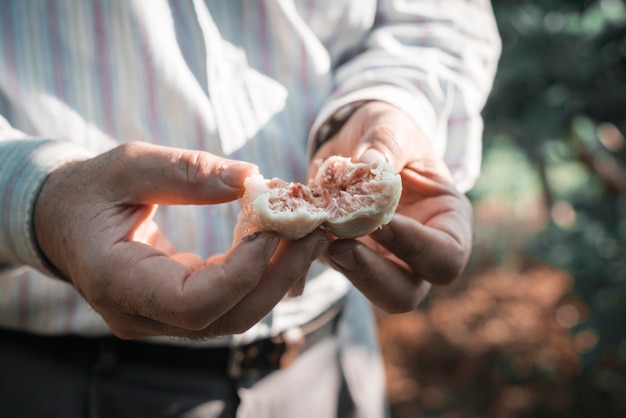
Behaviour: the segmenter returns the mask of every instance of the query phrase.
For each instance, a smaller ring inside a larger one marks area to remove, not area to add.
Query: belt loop
[[[234,380],[242,380],[255,379],[269,372],[286,368],[293,364],[299,355],[323,339],[335,333],[341,315],[344,307],[344,298],[331,305],[324,313],[300,327],[289,328],[274,338],[263,339],[242,345],[232,345],[229,350],[226,368],[227,375]]]
[[[238,380],[241,376],[242,368],[242,364],[244,357],[243,346],[235,345],[231,347],[228,359],[227,369],[227,373],[230,378],[234,380]]]
[[[285,350],[283,354],[280,358],[280,368],[287,368],[294,362],[305,346],[305,335],[301,327],[294,327],[283,332],[281,336],[285,346]]]
[[[87,388],[87,413],[89,418],[96,418],[100,417],[102,382],[101,377],[109,376],[113,374],[118,366],[119,358],[117,347],[114,340],[110,338],[98,338],[93,343],[95,359],[89,377]]]

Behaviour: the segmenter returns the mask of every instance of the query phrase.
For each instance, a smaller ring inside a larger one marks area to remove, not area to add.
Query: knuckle
[[[460,277],[464,269],[466,263],[464,257],[458,253],[455,252],[456,256],[449,256],[441,257],[432,264],[429,280],[439,285],[445,286],[450,284]]]
[[[100,156],[101,165],[107,168],[104,170],[99,170],[98,174],[106,182],[110,182],[115,184],[122,188],[125,187],[127,176],[135,170],[138,165],[142,153],[145,148],[145,144],[138,142],[129,142],[117,146],[110,151]]]
[[[231,330],[231,325],[232,321],[225,321],[220,319],[211,324],[208,328],[203,331],[203,336],[209,336],[212,338],[220,337],[222,336],[235,334]]]
[[[141,159],[146,149],[146,144],[138,141],[130,142],[122,144],[111,150],[108,154],[110,163],[115,163],[120,164],[122,168],[129,167],[131,168],[136,166],[139,159]],[[123,172],[126,170],[119,170]]]
[[[408,245],[401,247],[397,249],[397,253],[400,258],[404,260],[411,266],[419,266],[423,264],[423,260],[429,259],[431,257],[432,249],[428,246],[419,241],[414,241]]]
[[[183,305],[178,311],[173,314],[177,319],[180,325],[180,327],[189,331],[200,331],[207,327],[211,323],[207,318],[205,313],[198,310],[190,307],[186,307]]]
[[[111,330],[114,336],[120,339],[125,340],[130,340],[135,339],[140,337],[142,335],[140,335],[132,330],[124,327],[119,328],[115,327],[111,327],[109,324],[109,327]]]
[[[417,276],[422,276],[428,280],[439,285],[449,285],[461,276],[468,261],[470,253],[469,248],[466,243],[457,241],[457,239],[450,237],[449,242],[441,243],[437,246],[427,246],[417,242],[407,246],[403,249],[399,255],[413,270]]]
[[[385,143],[383,144],[391,143],[395,142],[396,136],[396,130],[390,126],[382,124],[374,126],[372,129],[373,136],[380,142]]]
[[[390,314],[398,314],[410,312],[416,309],[418,305],[421,300],[416,292],[409,292],[396,299],[393,303],[383,309]]]
[[[227,281],[228,289],[228,297],[232,300],[240,300],[242,299],[256,288],[262,276],[261,272],[254,274],[244,274],[247,272],[242,272],[242,274],[232,275],[234,276],[228,276],[231,278]]]
[[[205,319],[198,316],[188,316],[184,317],[180,317],[180,327],[186,330],[191,331],[201,331],[207,327],[208,323]]]
[[[385,155],[389,161],[393,161],[396,156],[401,155],[405,152],[400,146],[396,129],[390,126],[384,125],[376,125],[372,130],[373,137],[375,140],[374,147]]]
[[[430,291],[432,286],[430,282],[424,280],[416,279],[414,287],[412,290],[404,292],[399,295],[396,295],[393,305],[384,310],[388,313],[397,314],[411,312],[418,308],[418,307],[426,297]]]
[[[129,141],[131,142],[124,143],[114,148],[113,152],[121,153],[123,155],[130,157],[137,157],[141,152],[141,150],[145,148],[145,144],[141,142],[137,141]]]
[[[206,183],[207,177],[207,173],[211,172],[211,168],[213,164],[212,159],[203,153],[198,151],[186,150],[179,154],[172,169],[174,170],[173,176],[178,179],[184,182],[191,187],[199,187]]]
[[[227,335],[238,334],[245,332],[251,328],[257,322],[257,318],[252,318],[244,312],[237,312],[236,315],[231,314],[216,321],[210,326],[210,332],[211,336],[216,337]]]
[[[454,261],[445,263],[441,266],[439,270],[437,279],[436,283],[443,285],[448,285],[452,283],[457,280],[460,276],[464,269],[465,264],[456,258]]]
[[[448,285],[458,279],[463,273],[471,255],[471,245],[466,245],[465,243],[454,240],[446,250],[446,254],[439,257],[433,267],[433,282],[443,285]]]
[[[235,334],[239,334],[244,332],[250,329],[256,322],[256,319],[250,318],[246,315],[242,315],[240,314],[231,319],[230,323],[228,327],[229,329],[229,333]]]
[[[138,338],[143,336],[135,325],[137,324],[134,319],[125,315],[115,314],[109,315],[103,315],[104,319],[114,336],[123,340],[130,340]]]

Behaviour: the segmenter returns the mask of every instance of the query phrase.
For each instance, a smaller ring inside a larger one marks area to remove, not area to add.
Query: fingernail
[[[245,179],[252,174],[258,172],[258,169],[251,163],[235,161],[229,161],[224,164],[220,173],[220,177],[222,182],[227,185],[236,188],[241,188]]]
[[[359,156],[359,160],[365,163],[372,164],[378,163],[382,161],[383,162],[388,162],[385,155],[379,151],[373,148],[368,148]]]
[[[329,254],[330,259],[344,270],[347,271],[351,271],[356,270],[358,266],[356,258],[351,250],[347,250],[342,252],[334,254]]]
[[[258,237],[262,233],[259,231],[257,231],[243,237],[242,240],[243,241],[248,242],[252,241]]]
[[[252,233],[245,236],[241,239],[244,242],[249,243],[257,240],[263,235],[265,238],[265,242],[264,244],[262,257],[263,263],[267,263],[270,259],[274,253],[278,245],[279,240],[277,236],[268,234],[261,234],[263,233],[258,231]]]

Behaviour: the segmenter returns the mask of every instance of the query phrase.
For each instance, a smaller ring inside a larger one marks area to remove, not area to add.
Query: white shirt
[[[171,146],[205,150],[215,154],[257,163],[265,176],[303,182],[307,167],[307,142],[330,116],[345,104],[364,99],[384,100],[401,108],[417,122],[451,170],[460,190],[469,190],[480,168],[482,124],[480,113],[490,90],[501,48],[489,1],[433,0],[261,0],[257,1],[65,0],[50,2],[0,0],[0,268],[0,326],[47,334],[101,335],[111,333],[102,319],[69,284],[51,278],[34,241],[32,227],[33,202],[47,174],[62,163],[89,155],[96,155],[127,141],[145,141]],[[205,257],[229,249],[239,207],[233,205],[160,207],[155,219],[180,251],[193,251]],[[271,315],[237,339],[248,340],[271,335],[311,319],[346,292],[350,284],[339,274],[318,263],[312,267],[304,295],[281,302]]]

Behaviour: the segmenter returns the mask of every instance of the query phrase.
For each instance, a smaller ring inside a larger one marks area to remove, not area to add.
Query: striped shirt
[[[205,150],[215,154],[257,163],[265,176],[302,182],[307,170],[307,142],[326,120],[345,104],[364,99],[384,100],[398,106],[417,122],[449,166],[461,191],[468,190],[479,173],[482,125],[480,113],[490,90],[501,46],[488,0],[189,0],[0,0],[0,327],[50,334],[104,335],[110,332],[103,320],[67,283],[50,278],[33,238],[32,219],[34,200],[47,174],[65,162],[101,153],[127,141],[146,141],[169,146]],[[205,257],[228,249],[239,208],[236,203],[220,205],[160,207],[155,219],[180,251],[191,251]],[[312,318],[347,291],[349,281],[320,264],[313,265],[303,297],[284,299],[266,319],[240,337],[245,340],[271,335]]]

